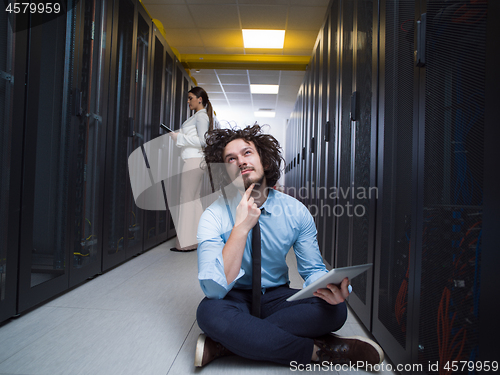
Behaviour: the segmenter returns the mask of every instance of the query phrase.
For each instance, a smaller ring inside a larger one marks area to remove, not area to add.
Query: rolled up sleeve
[[[305,281],[302,287],[306,287],[319,278],[328,272],[323,262],[317,241],[317,231],[313,219],[308,210],[304,207],[300,224],[299,234],[297,239],[293,245],[293,248],[297,258],[297,262],[298,272]]]
[[[198,277],[200,284],[202,290],[207,297],[213,299],[223,299],[232,288],[237,280],[246,273],[241,268],[237,277],[232,283],[228,284],[224,270],[224,265],[222,253],[225,243],[224,239],[227,231],[222,228],[221,216],[214,214],[211,209],[207,209],[201,216],[198,228]]]

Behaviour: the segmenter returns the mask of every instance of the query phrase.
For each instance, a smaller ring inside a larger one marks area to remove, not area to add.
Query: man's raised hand
[[[260,216],[261,212],[254,200],[251,194],[255,185],[255,182],[245,191],[240,202],[237,207],[236,214],[235,227],[238,226],[242,229],[248,232],[254,227],[258,220]]]

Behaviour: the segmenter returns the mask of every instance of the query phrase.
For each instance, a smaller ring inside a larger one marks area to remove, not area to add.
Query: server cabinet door
[[[77,130],[75,177],[74,213],[71,223],[73,232],[70,261],[70,286],[75,285],[101,271],[102,253],[102,203],[104,159],[103,149],[104,145],[104,135],[102,118],[104,110],[103,99],[106,95],[105,69],[104,71],[106,52],[110,46],[105,37],[108,28],[107,17],[107,3],[99,3],[89,0],[78,2],[75,11],[74,35],[75,53],[74,73],[73,81],[75,104],[72,114],[72,128]]]
[[[320,179],[319,170],[320,166],[319,163],[321,155],[321,150],[319,136],[321,127],[320,123],[321,119],[321,106],[322,104],[319,98],[320,89],[321,57],[321,42],[322,38],[320,36],[314,55],[314,59],[312,63],[314,67],[312,78],[311,93],[311,125],[310,149],[308,154],[310,161],[310,173],[309,177],[311,182],[309,193],[309,203],[310,211],[314,218],[317,229],[320,224],[321,218],[321,213],[319,210],[318,190],[320,186]]]
[[[154,27],[152,41],[152,54],[151,59],[152,63],[151,80],[151,98],[150,102],[151,106],[150,120],[146,123],[145,130],[146,140],[154,139],[160,135],[160,123],[163,123],[162,119],[164,91],[164,52],[165,50],[163,41],[158,31]],[[165,222],[165,217],[163,217],[163,225],[160,226],[160,215],[163,211],[150,210],[145,212],[145,224],[146,226],[144,242],[145,249],[149,249],[159,243],[162,239],[166,239],[167,232]],[[159,162],[164,163],[168,162],[166,155],[162,155]]]
[[[129,249],[129,237],[135,238],[137,231],[141,231],[142,215],[138,217],[131,207],[132,196],[129,179],[127,159],[133,145],[139,141],[133,139],[133,128],[134,100],[132,100],[132,90],[136,80],[136,60],[133,61],[135,12],[134,3],[130,0],[121,0],[114,3],[113,15],[112,50],[110,69],[109,108],[107,126],[106,166],[105,185],[103,249],[103,270],[108,269],[122,262],[140,249]]]
[[[149,62],[150,56],[149,56],[151,41],[151,23],[147,14],[142,7],[138,4],[135,44],[135,52],[134,71],[135,79],[133,85],[133,128],[133,136],[129,137],[127,157],[135,150],[143,145],[149,139],[146,139],[146,126],[149,111],[147,103],[150,98],[148,94],[148,81],[150,65]],[[144,251],[144,241],[146,229],[144,217],[145,211],[137,207],[129,183],[127,186],[128,228],[127,239],[127,258]]]
[[[175,128],[173,123],[172,114],[174,106],[174,78],[174,58],[168,49],[165,53],[165,70],[164,75],[165,95],[163,117],[163,122],[172,129]],[[167,210],[164,212],[160,212],[160,224],[161,230],[166,226],[167,235],[167,239],[174,237],[176,233],[174,224],[167,203]],[[168,154],[166,156],[168,164],[172,162],[172,155]],[[171,143],[169,150],[173,150]]]
[[[410,337],[407,333],[409,324],[408,313],[412,307],[412,301],[408,300],[409,293],[414,287],[413,281],[415,264],[409,260],[414,253],[415,222],[413,218],[414,211],[413,207],[416,200],[416,184],[413,160],[417,148],[415,143],[418,121],[417,112],[414,107],[417,100],[415,71],[413,59],[414,37],[415,1],[382,1],[380,12],[381,35],[380,46],[380,90],[379,121],[379,143],[378,176],[379,198],[377,204],[377,230],[374,289],[373,320],[372,332],[394,363],[410,363]]]
[[[350,218],[352,227],[350,265],[373,263],[375,242],[375,206],[378,194],[375,184],[376,158],[377,68],[378,2],[373,0],[357,0],[355,13],[353,42],[354,48],[353,89],[355,96],[351,96],[351,117],[352,121],[351,143],[352,147],[351,152],[351,198],[352,210]],[[373,268],[352,280],[353,292],[349,301],[350,305],[367,328],[371,328]]]
[[[339,175],[337,189],[338,193],[337,198],[336,213],[337,217],[336,224],[336,252],[335,267],[342,267],[350,265],[350,255],[352,231],[352,226],[349,214],[347,209],[352,208],[351,198],[352,164],[352,130],[353,124],[351,120],[351,97],[353,90],[353,48],[354,42],[353,15],[355,7],[353,1],[343,1],[341,9],[341,37],[340,54],[341,52],[340,81],[341,88],[340,92],[339,143],[339,153],[338,157],[339,163]]]
[[[46,15],[32,14],[32,25],[37,21],[38,25],[29,28],[29,57],[26,90],[26,119],[25,126],[22,204],[21,216],[20,253],[20,267],[18,309],[21,312],[55,295],[68,287],[69,251],[71,244],[71,203],[75,193],[72,176],[74,161],[71,150],[75,133],[70,125],[70,88],[68,84],[72,60],[68,41],[70,29],[67,25],[67,14],[45,22]]]
[[[325,169],[325,185],[326,189],[324,201],[324,205],[326,212],[324,212],[324,243],[323,256],[325,260],[330,266],[334,267],[334,248],[336,241],[335,227],[336,209],[335,207],[337,202],[334,194],[338,181],[338,135],[339,103],[339,92],[340,86],[339,79],[340,49],[339,51],[340,39],[340,16],[339,11],[341,0],[332,1],[330,17],[324,42],[324,49],[325,58],[324,68],[329,72],[323,76],[324,88],[323,93],[326,103],[323,107],[325,114],[325,118],[323,122],[324,129],[322,138],[325,145],[324,157]]]
[[[459,360],[474,361],[480,359],[479,346],[479,310],[483,215],[483,203],[485,104],[486,19],[488,12],[488,2],[473,2],[457,8],[458,2],[438,2],[428,1],[425,14],[417,14],[418,19],[417,30],[426,39],[425,64],[422,68],[420,109],[426,114],[418,118],[423,137],[418,144],[424,144],[423,157],[419,156],[419,167],[423,197],[423,213],[418,216],[416,255],[420,282],[414,291],[415,309],[412,335],[418,338],[418,344],[413,342],[413,361],[423,364],[440,362],[440,373],[448,361]],[[468,373],[470,369],[459,369],[456,373]],[[436,332],[441,333],[436,340]],[[422,47],[417,42],[417,49]]]
[[[0,322],[14,315],[16,311],[17,281],[17,262],[19,210],[20,199],[19,194],[21,187],[21,167],[20,163],[22,146],[22,120],[23,106],[15,105],[15,102],[24,104],[24,85],[22,81],[24,73],[23,54],[19,56],[22,60],[17,64],[14,57],[16,38],[21,32],[14,33],[15,17],[8,18],[8,13],[3,11],[0,15],[0,81],[0,117],[2,124],[0,131],[0,277]],[[14,100],[15,91],[14,84],[19,77],[19,82],[17,86],[21,88],[21,97]],[[27,31],[23,31],[24,37]],[[21,124],[17,123],[21,118]]]

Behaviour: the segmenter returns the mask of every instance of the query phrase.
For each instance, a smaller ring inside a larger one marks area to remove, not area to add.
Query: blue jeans
[[[285,286],[268,289],[261,299],[261,318],[254,317],[250,314],[252,295],[251,290],[233,289],[221,300],[204,298],[199,305],[197,312],[197,320],[199,326],[207,336],[218,342],[237,355],[254,360],[269,361],[287,365],[294,360],[298,364],[310,364],[314,343],[313,338],[341,329],[347,318],[347,310],[345,302],[338,305],[331,305],[319,298],[315,297],[287,303],[286,299],[299,290]]]

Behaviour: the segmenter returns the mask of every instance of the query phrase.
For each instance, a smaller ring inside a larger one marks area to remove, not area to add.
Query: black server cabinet
[[[188,91],[190,88],[189,84],[190,82],[189,77],[183,68],[179,60],[175,58],[173,66],[173,86],[174,94],[172,120],[172,129],[177,130],[181,129],[182,123],[189,117],[187,99]],[[174,156],[174,144],[172,140],[170,140],[170,147],[171,151],[169,157],[170,162],[173,168],[178,171],[182,171],[182,158]],[[180,178],[170,178],[167,183],[171,185],[167,187],[168,191],[180,191],[180,186],[181,182]],[[179,206],[171,207],[170,205],[169,210],[171,217],[178,217]],[[177,232],[173,220],[170,220],[169,235],[173,235]]]
[[[335,189],[334,194],[336,200],[333,207],[335,234],[335,266],[339,267],[369,263],[373,263],[374,253],[375,207],[377,189],[375,184],[376,132],[377,47],[378,21],[377,2],[369,0],[342,1],[340,8],[332,8],[332,12],[338,11],[340,24],[339,67],[338,159],[337,184],[333,185]],[[350,281],[354,290],[349,299],[349,303],[363,323],[369,328],[371,323],[371,297],[373,268]]]
[[[14,16],[8,17],[8,12],[2,12],[0,17],[0,120],[2,124],[0,131],[0,268],[0,322],[14,315],[16,310],[18,267],[18,258],[17,253],[19,232],[19,211],[21,183],[22,137],[24,105],[24,81],[26,53],[13,53],[24,45],[24,49],[27,32],[26,28],[15,32],[16,20]]]
[[[494,323],[497,318],[497,312],[500,308],[500,302],[498,298],[490,298],[496,294],[497,284],[489,281],[497,274],[497,266],[500,262],[500,252],[494,250],[498,248],[498,237],[495,233],[498,227],[498,214],[500,210],[500,198],[498,194],[500,162],[498,155],[498,139],[500,139],[500,127],[498,127],[498,114],[497,105],[500,101],[500,93],[498,86],[500,79],[500,72],[496,58],[487,58],[486,65],[485,102],[484,161],[484,200],[489,203],[484,207],[483,222],[484,235],[482,239],[483,249],[490,249],[481,254],[481,277],[484,281],[481,285],[481,297],[479,307],[481,314],[479,339],[481,343],[480,354],[483,361],[492,361],[498,359],[498,338],[500,334],[500,325]],[[488,8],[486,52],[487,56],[494,56],[498,48],[498,40],[496,36],[500,34],[500,23],[496,21],[500,15],[500,2],[489,1]]]
[[[108,105],[110,109],[107,124],[106,172],[104,212],[104,226],[103,269],[108,269],[143,251],[144,225],[144,211],[137,207],[134,200],[129,179],[127,159],[130,153],[147,141],[144,137],[145,124],[147,117],[147,92],[152,25],[148,16],[141,6],[130,0],[121,0],[116,2],[113,11],[113,32],[111,64],[113,68],[110,74],[110,93]]]
[[[318,244],[324,259],[326,259],[327,248],[331,248],[330,244],[325,244],[325,223],[328,217],[328,211],[325,211],[325,203],[327,196],[326,171],[328,167],[328,145],[324,138],[328,104],[328,86],[327,82],[328,78],[328,55],[329,27],[330,19],[328,16],[321,32],[321,39],[318,47],[319,51],[318,94],[318,101],[321,105],[317,109],[318,113],[318,133],[316,134],[317,152],[317,167],[316,171],[317,175],[317,185],[315,190],[316,206],[318,216],[317,225],[318,235],[317,233]],[[327,266],[331,269],[331,261],[327,261]]]
[[[309,186],[308,175],[308,160],[307,156],[308,154],[309,132],[310,132],[308,119],[309,109],[308,103],[309,95],[309,85],[311,72],[307,70],[305,76],[303,94],[301,98],[302,112],[300,130],[299,141],[301,146],[299,149],[300,177],[298,185],[299,188],[304,188],[304,190],[300,190],[298,195],[301,202],[307,206],[308,184]]]
[[[419,9],[417,29],[421,33],[416,43],[421,73],[419,83],[419,186],[416,249],[416,263],[421,271],[416,275],[415,308],[413,327],[414,337],[413,361],[423,364],[439,361],[441,372],[447,361],[460,360],[475,361],[481,359],[479,348],[479,305],[481,293],[481,251],[494,251],[494,248],[482,248],[483,227],[484,195],[484,181],[485,81],[487,2],[438,2],[428,1],[425,9]],[[426,38],[425,55],[420,52],[423,47],[422,38]],[[456,372],[467,373],[469,369]]]
[[[175,75],[174,79],[175,95],[174,103],[173,126],[175,126],[171,129],[177,130],[181,127],[183,122],[190,116],[190,112],[187,101],[187,96],[190,89],[190,79],[179,60],[175,58]]]
[[[68,250],[71,246],[72,218],[72,198],[76,195],[73,180],[74,153],[72,152],[76,134],[71,127],[71,69],[73,56],[71,52],[71,20],[73,9],[66,14],[48,21],[44,19],[47,15],[31,14],[30,27],[26,35],[26,46],[29,56],[27,70],[24,126],[24,154],[22,159],[23,181],[20,227],[21,232],[19,247],[20,259],[18,293],[18,312],[23,311],[45,300],[66,289],[69,281],[70,257]]]
[[[70,276],[69,287],[73,286],[101,272],[102,266],[102,216],[104,177],[105,135],[103,118],[107,117],[106,101],[108,84],[107,75],[110,53],[110,39],[105,37],[111,33],[111,23],[108,16],[110,2],[97,2],[89,0],[81,1],[76,5],[72,24],[74,37],[74,58],[72,82],[74,103],[71,119],[71,128],[76,130],[74,177],[73,182],[75,186],[74,198],[69,200],[74,202],[72,224],[72,244],[70,248]]]
[[[170,110],[172,98],[172,53],[163,37],[153,24],[152,50],[151,63],[151,98],[150,102],[151,106],[151,110],[150,119],[146,125],[146,133],[147,139],[153,139],[164,134],[164,130],[160,130],[159,124],[163,123],[169,126],[171,125]],[[171,218],[166,201],[167,209],[162,211],[146,211],[146,228],[144,242],[146,250],[170,238],[169,231]],[[167,163],[171,162],[170,155],[164,155],[162,162]]]
[[[335,212],[336,199],[333,188],[337,186],[338,180],[338,153],[339,93],[340,87],[339,83],[340,45],[340,0],[332,1],[328,18],[323,31],[323,97],[324,103],[322,107],[324,115],[323,123],[323,131],[320,137],[323,147],[322,168],[325,172],[323,190],[320,196],[320,205],[323,216],[324,234],[321,240],[323,244],[323,259],[333,268],[335,251],[336,235],[334,230],[336,217]]]
[[[173,119],[175,100],[174,79],[175,75],[175,55],[169,50],[165,52],[165,89],[164,112],[163,117],[164,123],[172,129],[176,128],[174,127]],[[164,214],[160,211],[160,218],[164,218],[164,223],[167,229],[167,239],[173,238],[176,234],[175,227],[170,210]],[[170,161],[173,158],[172,153],[167,156]],[[174,150],[171,146],[169,149]]]
[[[455,361],[481,361],[480,320],[480,301],[486,297],[481,293],[482,267],[481,254],[491,254],[499,246],[483,244],[482,236],[493,236],[483,228],[492,228],[491,223],[483,223],[483,211],[490,207],[485,195],[486,183],[485,155],[492,155],[494,149],[486,150],[485,132],[488,126],[497,126],[485,121],[486,75],[486,23],[491,21],[487,2],[432,1],[426,2],[382,1],[381,6],[381,76],[380,131],[379,176],[381,195],[379,202],[376,258],[378,266],[375,276],[373,332],[393,362],[419,364],[428,373],[449,373],[445,365]],[[428,363],[438,363],[438,369],[429,368]],[[470,372],[468,367],[453,373]]]
[[[321,149],[319,141],[319,134],[321,131],[321,107],[322,103],[319,99],[320,88],[321,80],[320,82],[321,64],[321,52],[322,36],[320,32],[317,40],[312,63],[314,66],[314,72],[312,76],[311,95],[311,112],[310,116],[311,120],[312,130],[310,141],[310,149],[309,153],[310,163],[310,175],[309,175],[311,182],[309,193],[309,199],[310,211],[314,218],[317,229],[321,219],[321,214],[318,208],[318,189],[320,186],[320,173],[319,173],[321,153]]]
[[[133,134],[129,134],[129,148],[127,152],[127,158],[131,152],[140,147],[151,139],[147,133],[147,126],[150,107],[148,104],[150,100],[150,92],[149,87],[152,83],[150,76],[151,63],[150,62],[151,57],[152,23],[150,17],[138,1],[136,7],[136,35],[134,40],[135,54],[134,62],[135,80],[132,91],[133,108],[132,125],[129,130]],[[145,214],[146,212],[137,207],[129,186],[127,192],[127,205],[129,209],[128,234],[128,254],[144,252],[145,248],[144,239],[148,237],[148,232],[151,228],[146,227]]]
[[[151,83],[150,88],[150,102],[151,108],[147,123],[145,125],[145,135],[147,139],[154,139],[160,135],[160,129],[159,125],[163,122],[162,117],[163,108],[162,104],[164,89],[164,60],[165,42],[154,24],[153,26],[151,56],[151,60],[150,79]],[[158,240],[162,234],[166,235],[166,226],[160,229],[159,220],[160,211],[148,210],[145,214],[144,248],[148,249],[160,242]]]
[[[318,64],[318,45],[307,71],[289,124],[291,149],[287,154],[287,184],[306,205],[322,202],[301,196],[301,188],[311,189],[313,181],[338,190],[337,196],[329,202],[331,206],[351,207],[351,217],[346,213],[330,219],[318,216],[319,239],[325,259],[337,267],[374,261],[374,270],[351,281],[354,289],[348,303],[381,344],[393,363],[413,365],[411,372],[448,373],[445,363],[496,359],[491,345],[498,347],[490,336],[498,337],[491,306],[493,265],[498,257],[498,244],[494,232],[498,224],[499,201],[495,193],[498,180],[498,159],[495,148],[498,132],[495,100],[498,96],[498,72],[493,58],[497,45],[499,7],[495,1],[413,1],[339,1],[331,1],[329,17],[320,33],[320,38],[329,40],[328,63]],[[328,77],[326,92],[316,99],[315,83],[318,69],[322,83]],[[312,138],[321,136],[325,139],[316,149]],[[310,108],[317,99],[321,102],[319,108]],[[437,371],[428,363],[439,363]],[[312,119],[322,122],[317,128]],[[329,254],[327,243],[334,244]],[[310,112],[317,109],[321,116]]]
[[[416,151],[415,142],[417,138],[415,134],[418,112],[415,108],[414,100],[416,87],[413,57],[414,39],[415,2],[401,1],[381,1],[380,16],[380,71],[379,90],[380,94],[379,117],[378,185],[379,195],[377,210],[377,232],[374,289],[373,321],[372,332],[393,362],[402,363],[403,359],[409,360],[411,349],[410,336],[406,330],[409,325],[407,311],[411,311],[414,302],[408,300],[408,295],[412,295],[414,289],[415,261],[411,262],[409,258],[412,246],[411,242],[415,232],[414,221],[416,194],[416,176],[413,160]]]

